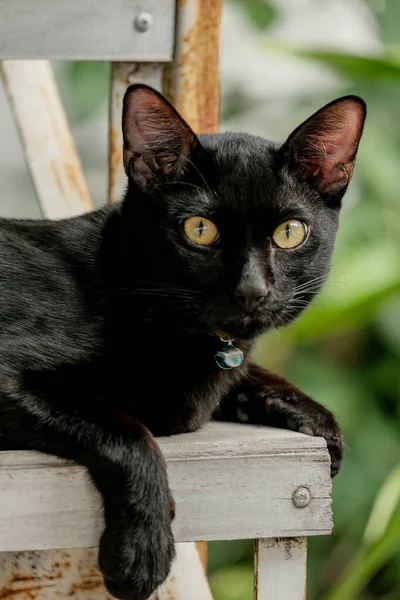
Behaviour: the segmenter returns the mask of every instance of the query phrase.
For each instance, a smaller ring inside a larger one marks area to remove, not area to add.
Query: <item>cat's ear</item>
[[[320,193],[342,197],[351,178],[358,148],[364,125],[366,114],[366,106],[363,100],[356,96],[345,96],[328,104],[295,129],[282,148],[301,178],[315,186]]]
[[[184,173],[190,163],[190,156],[197,143],[196,135],[168,101],[164,97],[151,87],[141,84],[137,84],[129,87],[124,95],[122,120],[123,142],[123,161],[126,174],[143,190],[153,185],[161,182],[178,180]]]

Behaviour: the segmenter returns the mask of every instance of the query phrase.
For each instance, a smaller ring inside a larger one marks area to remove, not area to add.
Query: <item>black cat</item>
[[[332,460],[332,475],[339,471],[342,455],[342,435],[331,413],[282,379],[249,363],[248,358],[255,338],[264,331],[291,322],[316,295],[328,275],[342,198],[351,177],[366,112],[364,101],[349,95],[327,105],[295,130],[282,146],[246,134],[196,135],[161,95],[143,84],[128,88],[123,107],[124,164],[129,183],[122,204],[63,221],[0,220],[0,449],[33,449],[67,458],[86,466],[103,498],[106,527],[100,543],[99,562],[108,590],[119,599],[144,600],[167,576],[174,553],[171,525],[174,510],[163,459],[153,436],[192,431],[214,418],[288,427],[326,439]]]

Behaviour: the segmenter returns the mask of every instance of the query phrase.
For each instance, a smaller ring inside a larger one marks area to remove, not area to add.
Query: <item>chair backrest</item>
[[[89,2],[80,0],[19,0],[15,2],[0,0],[0,53],[2,59],[51,59],[125,61],[148,62],[168,62],[173,60],[175,29],[175,0],[147,0],[143,2],[120,0],[93,0]]]
[[[14,2],[0,0],[0,58],[3,76],[43,214],[50,218],[60,218],[88,210],[92,205],[87,186],[48,60],[98,60],[111,62],[109,138],[109,201],[115,203],[127,181],[122,168],[121,110],[123,93],[130,83],[145,82],[166,94],[196,132],[207,133],[217,131],[219,124],[219,34],[222,0],[148,0],[144,3],[121,0],[93,0],[89,3],[78,0],[21,0]]]

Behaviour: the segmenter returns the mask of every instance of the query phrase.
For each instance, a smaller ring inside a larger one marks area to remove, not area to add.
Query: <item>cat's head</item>
[[[342,97],[325,106],[298,127],[281,146],[251,135],[230,133],[198,136],[159,93],[144,85],[133,85],[126,92],[123,111],[124,165],[130,181],[124,203],[135,242],[134,269],[137,292],[165,318],[176,318],[175,324],[193,330],[211,333],[221,331],[233,338],[251,338],[270,328],[286,324],[298,316],[321,288],[329,272],[342,198],[351,179],[366,114],[365,102],[354,96]]]

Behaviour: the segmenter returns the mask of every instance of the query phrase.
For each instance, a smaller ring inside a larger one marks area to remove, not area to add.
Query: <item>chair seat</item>
[[[285,430],[241,424],[211,423],[198,432],[158,439],[167,462],[170,483],[177,507],[174,531],[176,541],[219,540],[281,537],[298,537],[327,534],[332,531],[330,461],[325,440]],[[80,548],[97,546],[103,525],[100,497],[90,480],[85,468],[70,462],[36,452],[15,451],[0,453],[0,552],[24,550],[62,548]],[[293,497],[298,488],[307,488],[311,498],[308,504],[302,508],[296,507]]]

